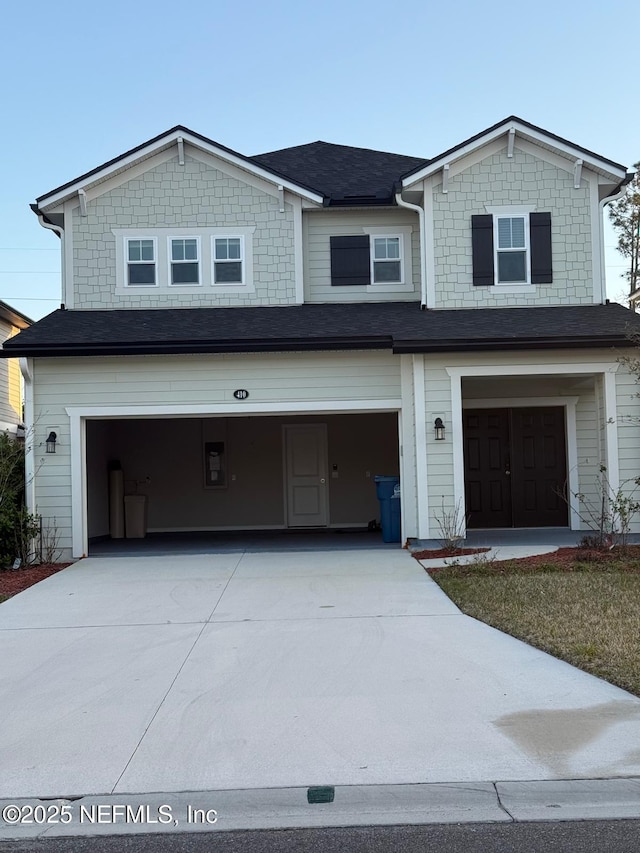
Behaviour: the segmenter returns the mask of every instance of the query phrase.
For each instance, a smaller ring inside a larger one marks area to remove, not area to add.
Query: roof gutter
[[[4,357],[9,358],[18,356],[37,357],[67,357],[187,354],[276,352],[297,352],[392,349],[393,341],[390,335],[315,339],[311,338],[284,338],[244,340],[153,342],[138,343],[134,342],[109,343],[55,344],[18,345],[17,339],[12,348],[5,347],[0,350],[0,358]]]
[[[556,349],[583,349],[620,347],[629,346],[629,340],[618,336],[611,336],[600,338],[581,336],[571,338],[561,337],[510,339],[512,340],[496,339],[453,341],[445,339],[427,341],[423,340],[406,340],[394,339],[393,354],[438,353],[501,351],[541,350]]]
[[[396,192],[395,198],[397,205],[404,208],[417,211],[419,218],[419,228],[420,232],[419,236],[420,258],[421,296],[421,310],[435,307],[427,305],[427,291],[426,280],[427,276],[426,269],[426,260],[425,241],[426,237],[425,222],[425,212],[423,207],[408,202],[403,199],[400,192]]]

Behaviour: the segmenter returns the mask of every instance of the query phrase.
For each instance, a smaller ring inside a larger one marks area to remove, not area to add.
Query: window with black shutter
[[[369,235],[357,235],[355,236],[331,236],[330,241],[331,267],[331,286],[370,285],[370,240]]]
[[[481,286],[517,284],[540,284],[552,282],[551,214],[547,212],[524,214],[514,209],[514,213],[473,215],[471,219],[472,231],[472,254],[473,286]]]

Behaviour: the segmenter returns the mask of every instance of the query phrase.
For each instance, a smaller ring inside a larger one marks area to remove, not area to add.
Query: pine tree
[[[609,206],[610,219],[618,237],[617,248],[622,255],[629,260],[629,266],[623,275],[629,285],[629,295],[633,309],[637,309],[640,296],[640,162],[634,164],[635,175],[623,197]]]

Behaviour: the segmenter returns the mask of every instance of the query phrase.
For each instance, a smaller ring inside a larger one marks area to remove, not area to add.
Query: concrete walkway
[[[459,782],[468,790],[481,790],[492,815],[499,800],[495,783],[523,784],[580,779],[616,780],[640,776],[640,700],[460,613],[410,555],[401,551],[343,551],[86,559],[0,605],[0,717],[4,722],[0,754],[0,799],[89,796],[147,802],[149,792],[205,792],[211,808],[250,789],[284,789],[295,791],[275,825],[300,804],[307,786],[331,785],[375,799],[385,786],[439,785],[460,803]]]

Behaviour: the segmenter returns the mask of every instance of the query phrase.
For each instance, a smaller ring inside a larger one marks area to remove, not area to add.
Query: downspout
[[[426,255],[424,242],[426,237],[425,226],[425,212],[423,207],[408,202],[402,199],[401,193],[397,192],[395,196],[395,200],[398,206],[418,212],[419,222],[420,238],[419,242],[420,250],[420,267],[421,289],[421,310],[431,307],[427,305],[426,268]]]
[[[62,305],[66,305],[66,285],[65,262],[65,247],[64,228],[57,226],[52,223],[46,221],[45,215],[41,212],[33,205],[32,207],[38,218],[40,225],[46,229],[51,230],[60,238],[61,242],[61,299]]]
[[[599,223],[601,250],[601,304],[606,304],[606,281],[605,258],[604,227],[604,207],[608,204],[615,202],[625,195],[627,186],[633,178],[633,173],[628,173],[622,183],[617,193],[607,196],[599,202]]]

